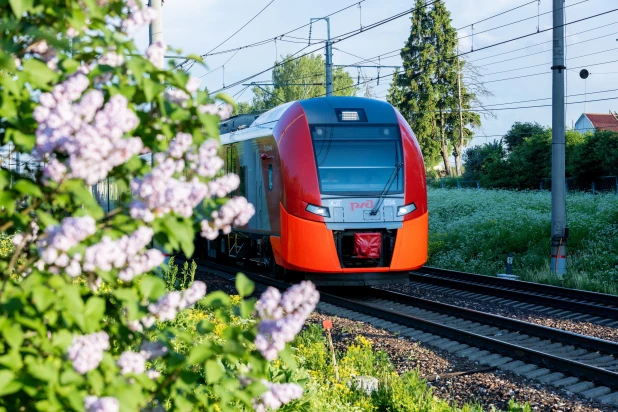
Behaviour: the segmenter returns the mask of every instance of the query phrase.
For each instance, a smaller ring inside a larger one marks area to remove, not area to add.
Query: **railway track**
[[[618,327],[618,297],[610,295],[520,281],[447,270],[429,267],[425,267],[410,274],[410,285],[451,294],[455,293],[461,297],[474,298],[491,303],[506,303],[518,309],[532,310],[562,318],[588,322],[611,327]]]
[[[597,401],[618,405],[618,343],[608,341],[499,316],[462,308],[386,290],[372,288],[366,296],[347,297],[322,292],[319,309],[329,314],[365,322],[469,359],[480,364],[512,372],[543,383],[552,385]],[[207,262],[198,262],[198,268],[231,280],[240,268],[232,268]],[[243,272],[259,284],[283,289],[290,285],[242,268]]]

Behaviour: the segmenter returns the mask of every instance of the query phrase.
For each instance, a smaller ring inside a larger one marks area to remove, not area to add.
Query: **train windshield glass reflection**
[[[380,194],[395,171],[397,163],[402,162],[402,155],[400,134],[397,126],[316,126],[311,126],[311,131],[322,193],[350,195],[359,194],[363,195],[372,194]],[[403,168],[400,168],[396,175],[388,193],[403,193]]]

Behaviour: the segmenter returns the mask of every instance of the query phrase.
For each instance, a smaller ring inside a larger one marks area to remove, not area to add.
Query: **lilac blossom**
[[[147,25],[154,20],[157,16],[157,12],[153,8],[149,7],[141,7],[135,0],[131,0],[126,2],[127,6],[129,9],[130,13],[128,18],[122,21],[121,28],[126,32],[132,31]]]
[[[167,47],[164,42],[160,41],[156,42],[151,44],[148,48],[146,52],[146,56],[153,65],[159,69],[164,69],[164,58]]]
[[[255,341],[256,347],[267,360],[273,360],[277,358],[279,352],[285,348],[285,344],[293,340],[301,330],[304,323],[319,301],[319,295],[313,283],[304,281],[299,284],[292,286],[282,296],[272,288],[268,288],[262,295],[256,304],[256,310],[261,319],[258,328],[258,334]]]
[[[204,282],[196,281],[190,287],[181,293],[177,291],[173,291],[163,296],[155,303],[148,306],[149,312],[160,321],[174,320],[179,310],[180,311],[191,306],[203,298],[206,292],[206,286]],[[144,321],[142,318],[142,323],[147,327]]]
[[[36,145],[33,153],[35,157],[42,158],[55,152],[66,154],[69,158],[62,168],[58,160],[54,161],[45,166],[44,174],[48,180],[61,181],[65,176],[82,179],[92,185],[105,178],[114,167],[124,163],[133,156],[141,152],[143,145],[141,139],[135,137],[124,140],[123,135],[135,129],[139,123],[137,116],[128,106],[128,101],[124,96],[118,95],[112,96],[104,106],[103,94],[95,89],[82,96],[90,84],[86,75],[79,71],[64,82],[55,86],[51,93],[43,93],[40,97],[39,105],[33,113],[39,125],[36,132]]]
[[[72,27],[69,27],[66,32],[67,37],[72,39],[73,38],[77,37],[79,35],[79,31],[76,29]]]
[[[124,62],[124,56],[121,54],[119,54],[114,51],[109,51],[105,53],[104,53],[100,59],[98,60],[99,65],[107,65],[113,67],[117,67],[121,66]]]
[[[190,77],[185,86],[188,92],[192,94],[196,92],[199,88],[200,83],[200,79],[196,77]]]
[[[193,137],[188,133],[178,133],[174,139],[170,143],[169,147],[168,152],[170,156],[176,159],[181,159],[190,147],[193,141]]]
[[[291,383],[286,383],[280,384],[268,382],[264,380],[261,382],[268,387],[268,391],[262,394],[258,400],[254,402],[254,408],[256,412],[265,412],[268,408],[275,410],[293,400],[301,398],[303,394],[303,389],[299,385]]]
[[[81,336],[75,336],[72,344],[67,351],[69,359],[72,361],[73,367],[78,373],[83,374],[98,367],[99,364],[103,358],[104,351],[110,349],[109,338],[107,333],[103,331],[100,332]]]
[[[145,364],[146,358],[140,353],[130,351],[126,351],[121,354],[117,362],[120,369],[120,373],[123,375],[131,373],[135,374],[139,374],[144,373],[146,369]]]
[[[87,248],[85,254],[83,267],[84,271],[91,272],[98,270],[109,271],[115,268],[120,270],[118,275],[119,279],[126,282],[130,282],[134,277],[147,272],[163,263],[164,257],[162,253],[156,249],[152,249],[142,252],[152,239],[154,233],[152,229],[147,227],[140,227],[130,235],[126,235],[114,241],[110,238],[106,236],[102,238],[101,242]]]
[[[215,139],[209,139],[200,145],[197,153],[188,153],[186,157],[189,162],[189,167],[202,177],[214,177],[224,164],[223,160],[217,156],[219,144]]]
[[[186,102],[190,97],[186,92],[180,89],[167,89],[164,93],[164,98],[174,103],[180,104],[184,107],[186,103]]]
[[[152,342],[148,341],[143,343],[140,350],[140,354],[147,360],[155,359],[163,356],[168,353],[168,347],[158,342]]]
[[[150,369],[146,371],[146,374],[148,378],[154,380],[158,379],[161,375],[162,374],[158,371],[154,369]]]
[[[226,197],[230,193],[237,189],[240,184],[240,178],[235,174],[231,173],[211,181],[208,184],[211,195],[216,196],[220,198]]]
[[[48,269],[51,273],[60,274],[60,268],[68,268],[67,272],[70,276],[75,277],[80,275],[82,271],[75,266],[79,264],[82,255],[76,254],[70,258],[67,253],[72,248],[76,246],[85,239],[96,232],[96,221],[90,216],[83,217],[70,217],[63,219],[60,225],[46,227],[45,234],[37,243],[37,247],[41,260],[34,264],[39,270],[43,270],[47,264]]]
[[[87,396],[84,400],[84,407],[87,412],[119,412],[119,402],[116,398],[110,397],[103,397],[99,398],[95,396]]]
[[[212,221],[204,220],[201,223],[201,235],[207,239],[212,240],[217,239],[220,230],[225,234],[230,234],[232,227],[240,227],[246,225],[255,212],[253,205],[248,202],[244,197],[235,197],[231,199],[217,211],[212,211]]]
[[[229,118],[233,111],[233,107],[229,104],[225,103],[220,107],[215,104],[210,103],[212,104],[202,105],[198,107],[198,111],[201,113],[214,115],[219,116],[221,120],[225,120]]]
[[[29,234],[25,234],[25,242],[33,242],[37,239],[37,235],[39,230],[39,226],[35,221],[31,221],[29,226],[30,226]],[[13,235],[12,243],[17,248],[24,240],[24,235],[20,233]]]
[[[187,182],[182,181],[173,177],[175,173],[183,170],[185,166],[184,160],[175,160],[171,158],[165,158],[159,157],[157,161],[157,165],[152,171],[141,179],[135,179],[132,183],[132,192],[137,199],[130,205],[130,214],[135,219],[141,219],[147,222],[152,221],[155,216],[162,216],[173,212],[185,218],[192,216],[194,208],[208,195],[208,186],[195,178]]]

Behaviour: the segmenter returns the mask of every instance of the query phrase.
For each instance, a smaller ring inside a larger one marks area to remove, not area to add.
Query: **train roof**
[[[322,97],[284,103],[260,115],[249,127],[221,135],[221,144],[227,144],[270,135],[279,120],[288,109],[295,103],[299,103],[304,109],[309,124],[341,124],[338,115],[341,111],[352,110],[362,111],[366,118],[366,123],[381,124],[396,124],[398,120],[394,109],[390,104],[376,99],[350,96],[333,96],[331,97]]]

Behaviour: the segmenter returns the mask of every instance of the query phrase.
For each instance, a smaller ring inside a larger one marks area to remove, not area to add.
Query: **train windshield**
[[[398,126],[317,126],[311,126],[311,131],[319,179],[322,193],[329,194],[356,195],[381,194],[392,180],[387,194],[403,193],[403,168],[396,165],[403,162],[400,135]]]

